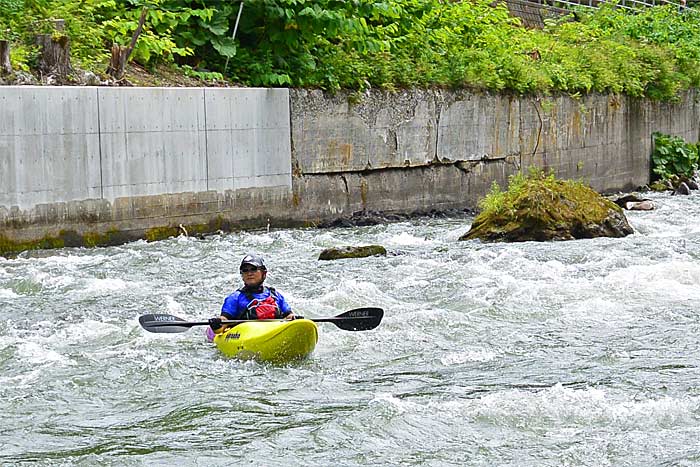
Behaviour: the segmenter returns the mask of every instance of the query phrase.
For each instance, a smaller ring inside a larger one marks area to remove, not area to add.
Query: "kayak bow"
[[[226,356],[243,360],[253,360],[278,363],[284,363],[305,358],[314,351],[318,338],[317,326],[314,322],[306,319],[298,319],[291,321],[252,321],[239,324],[215,336],[213,341],[217,348]]]

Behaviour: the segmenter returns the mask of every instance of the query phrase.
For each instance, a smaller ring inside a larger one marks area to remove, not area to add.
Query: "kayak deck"
[[[295,319],[297,320],[269,321],[252,321],[239,324],[214,337],[214,342],[217,348],[226,356],[244,360],[254,360],[278,363],[284,363],[307,357],[315,348],[318,338],[317,326],[314,322],[306,319]]]

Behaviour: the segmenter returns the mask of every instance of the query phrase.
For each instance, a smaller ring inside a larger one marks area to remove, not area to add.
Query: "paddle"
[[[380,323],[383,317],[383,312],[382,308],[369,307],[365,308],[359,308],[348,311],[334,317],[310,319],[315,322],[329,322],[344,330],[353,331],[357,331],[370,330],[376,328]],[[147,331],[155,333],[177,333],[184,332],[194,326],[209,325],[209,321],[188,322],[178,317],[167,314],[147,314],[139,317],[139,324]],[[233,325],[253,321],[281,321],[279,320],[221,320],[222,325]]]

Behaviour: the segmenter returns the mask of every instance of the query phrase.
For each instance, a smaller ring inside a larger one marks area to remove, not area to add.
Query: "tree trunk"
[[[12,71],[10,59],[10,44],[8,40],[0,40],[0,75],[6,74],[10,74]]]
[[[138,38],[142,31],[148,9],[144,7],[141,14],[137,28],[134,33],[131,40],[130,44],[127,48],[114,43],[112,47],[110,63],[107,70],[107,73],[118,81],[122,79],[130,56],[136,44]]]
[[[72,70],[70,62],[70,40],[68,36],[62,33],[64,26],[64,20],[56,20],[54,23],[55,33],[51,34],[36,35],[36,42],[40,49],[38,68],[41,73],[47,75],[54,75],[59,78],[66,78]]]
[[[117,44],[113,44],[111,52],[111,56],[108,68],[107,69],[107,74],[108,74],[117,80],[121,80],[124,74],[126,66],[127,58],[127,48],[123,46]]]

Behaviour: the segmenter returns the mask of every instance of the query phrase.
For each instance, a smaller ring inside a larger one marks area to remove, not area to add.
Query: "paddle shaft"
[[[326,318],[310,319],[315,322],[329,322],[344,330],[355,331],[368,330],[376,328],[380,323],[383,316],[383,310],[379,308],[357,308],[341,314],[335,317]],[[209,321],[205,321],[187,322],[175,316],[166,314],[151,314],[147,315],[142,315],[139,319],[141,326],[146,330],[150,332],[161,333],[172,333],[183,332],[194,326],[209,325]],[[222,320],[221,325],[235,325],[247,322],[257,322],[284,321],[277,319],[270,320]]]

